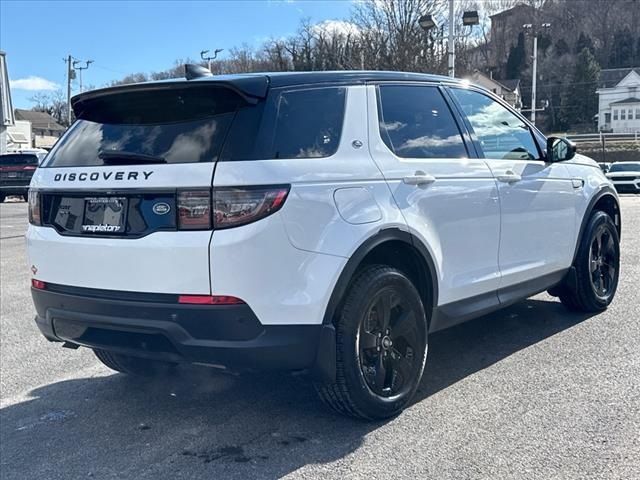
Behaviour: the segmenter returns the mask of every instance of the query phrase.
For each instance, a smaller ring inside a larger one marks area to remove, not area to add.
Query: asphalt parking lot
[[[108,370],[87,350],[67,350],[42,338],[34,324],[25,251],[26,203],[0,204],[1,317],[0,322],[0,479],[133,478],[137,479],[252,478],[485,478],[489,479],[524,478],[554,479],[558,478],[640,479],[640,196],[624,196],[622,200],[623,225],[621,281],[615,301],[607,311],[595,317],[568,313],[558,301],[543,294],[497,313],[431,336],[426,373],[415,403],[397,418],[386,422],[366,423],[337,416],[324,408],[305,378],[276,374],[234,377],[203,368],[181,367],[176,376],[161,380],[137,380]]]

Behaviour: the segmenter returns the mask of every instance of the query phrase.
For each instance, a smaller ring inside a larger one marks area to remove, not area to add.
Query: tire
[[[154,376],[169,372],[170,369],[176,365],[174,363],[152,360],[119,354],[99,349],[93,349],[95,355],[103,364],[111,369],[125,374],[139,376]]]
[[[3,203],[5,201],[6,197],[5,195],[0,195],[0,203]]]
[[[573,265],[576,272],[576,288],[562,287],[559,293],[560,300],[567,308],[573,311],[588,313],[599,312],[605,310],[614,298],[618,286],[620,253],[618,230],[607,212],[595,211],[590,218],[579,245],[577,254]]]
[[[405,274],[394,268],[378,265],[366,267],[358,273],[350,286],[338,315],[336,326],[336,379],[334,383],[315,384],[321,399],[330,407],[340,413],[363,419],[384,419],[398,414],[407,406],[417,390],[424,370],[427,353],[427,320],[424,307],[418,291]]]
[[[28,203],[29,196],[28,198],[28,194],[23,194],[22,197],[26,203],[27,201]]]

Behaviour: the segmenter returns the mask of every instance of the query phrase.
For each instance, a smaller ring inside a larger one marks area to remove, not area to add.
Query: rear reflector
[[[36,289],[42,290],[46,289],[46,283],[42,281],[36,279],[32,279],[32,287]]]
[[[236,297],[230,296],[222,296],[196,295],[179,295],[178,302],[182,304],[213,305],[233,305],[244,304],[245,302],[240,299]]]

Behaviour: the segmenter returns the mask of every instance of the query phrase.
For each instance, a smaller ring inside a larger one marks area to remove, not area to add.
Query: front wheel
[[[576,272],[576,286],[575,290],[563,286],[559,296],[562,303],[571,310],[582,312],[598,312],[606,309],[613,299],[617,289],[619,274],[620,251],[618,231],[610,216],[606,213],[601,211],[595,211],[590,218],[580,243],[574,264]]]
[[[126,374],[138,376],[155,376],[168,372],[175,364],[169,362],[165,362],[136,357],[115,353],[100,349],[94,349],[95,356],[106,366],[113,370]]]
[[[350,287],[340,312],[336,326],[337,350],[336,382],[316,385],[320,398],[333,409],[343,414],[366,419],[382,419],[396,415],[409,403],[418,387],[423,373],[427,354],[427,319],[421,297],[413,284],[402,271],[387,266],[376,265],[366,267],[358,274]]]

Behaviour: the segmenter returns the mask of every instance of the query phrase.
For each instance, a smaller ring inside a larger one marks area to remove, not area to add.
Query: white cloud
[[[357,26],[351,22],[339,20],[326,20],[319,23],[314,26],[314,33],[318,34],[322,32],[330,34],[345,36],[349,35],[349,34],[358,36],[359,30]]]
[[[61,87],[57,84],[44,78],[36,76],[30,76],[25,78],[14,80],[10,80],[10,87],[13,89],[17,89],[33,91],[46,90],[55,90]]]

